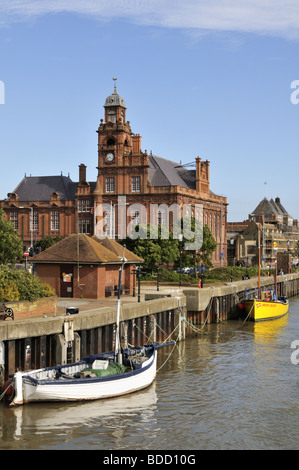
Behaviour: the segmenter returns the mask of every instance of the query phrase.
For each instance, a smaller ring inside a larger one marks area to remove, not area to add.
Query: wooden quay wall
[[[8,320],[0,322],[0,388],[9,376],[19,370],[28,370],[75,362],[81,359],[85,356],[114,350],[115,334],[116,306],[102,308],[97,311],[84,312],[70,315],[59,315],[50,317],[23,319],[12,321]],[[182,319],[186,314],[186,298],[182,295],[178,295],[161,299],[124,304],[121,308],[120,321],[120,328],[121,346],[126,347],[129,343],[137,346],[156,341],[160,343],[166,339],[178,341],[184,338],[184,325]]]

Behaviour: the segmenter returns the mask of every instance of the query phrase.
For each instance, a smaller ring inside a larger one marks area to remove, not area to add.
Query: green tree
[[[195,271],[197,274],[197,265],[202,264],[209,268],[213,266],[211,259],[213,253],[217,247],[217,243],[215,240],[209,227],[206,225],[202,227],[201,223],[193,217],[191,217],[191,221],[189,217],[189,223],[184,225],[191,227],[189,229],[189,235],[185,228],[183,230],[183,219],[179,222],[183,231],[184,238],[182,244],[182,266],[195,267]],[[194,242],[195,238],[200,238],[202,242],[200,249],[190,250],[186,250],[185,247],[187,247],[187,243]],[[196,230],[197,235],[192,237],[192,233],[195,233]]]
[[[168,232],[167,228],[159,226],[155,228],[149,224],[147,225],[138,225],[135,229],[135,233],[139,233],[140,237],[133,239],[129,237],[122,241],[130,251],[134,252],[137,255],[144,259],[143,267],[153,273],[156,269],[158,265],[167,265],[174,262],[179,256],[179,245],[178,240],[174,239],[172,232]],[[154,232],[158,237],[152,238]]]
[[[22,240],[18,236],[16,232],[12,223],[5,220],[5,214],[3,210],[4,209],[0,209],[0,264],[8,264],[9,262],[14,263],[23,256],[23,247]]]
[[[34,244],[34,250],[36,251],[37,248],[41,248],[42,252],[43,251],[53,245],[60,241],[64,238],[63,236],[59,236],[53,237],[48,236],[38,241]]]
[[[217,243],[214,238],[210,229],[206,224],[203,228],[203,243],[201,248],[196,254],[198,264],[203,264],[207,267],[209,268],[213,266],[211,260],[212,255],[214,251],[215,251],[217,247]]]

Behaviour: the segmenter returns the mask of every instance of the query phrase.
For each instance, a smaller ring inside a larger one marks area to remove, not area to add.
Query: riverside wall
[[[113,350],[115,338],[116,306],[102,308],[71,315],[59,315],[48,317],[8,320],[0,322],[0,388],[10,375],[19,370],[28,370],[75,362],[86,356]],[[186,297],[180,293],[179,295],[146,301],[124,304],[121,309],[120,318],[120,332],[121,346],[125,348],[128,344],[141,345],[154,341],[161,342],[166,339],[178,341],[184,338],[184,324],[180,319],[186,315]]]

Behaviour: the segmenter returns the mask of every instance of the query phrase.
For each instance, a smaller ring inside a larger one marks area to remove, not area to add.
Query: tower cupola
[[[125,117],[125,113],[126,107],[124,99],[118,94],[116,87],[116,78],[113,78],[114,82],[114,90],[112,94],[107,97],[104,105],[105,111],[105,122],[109,122],[116,123],[120,122],[125,123],[126,118]]]

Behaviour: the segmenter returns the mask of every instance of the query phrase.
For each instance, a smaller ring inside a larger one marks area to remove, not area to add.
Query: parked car
[[[186,274],[191,274],[193,268],[193,272],[195,271],[194,268],[186,267],[181,267],[183,268],[178,267],[176,270],[177,273],[181,273],[179,272]]]

